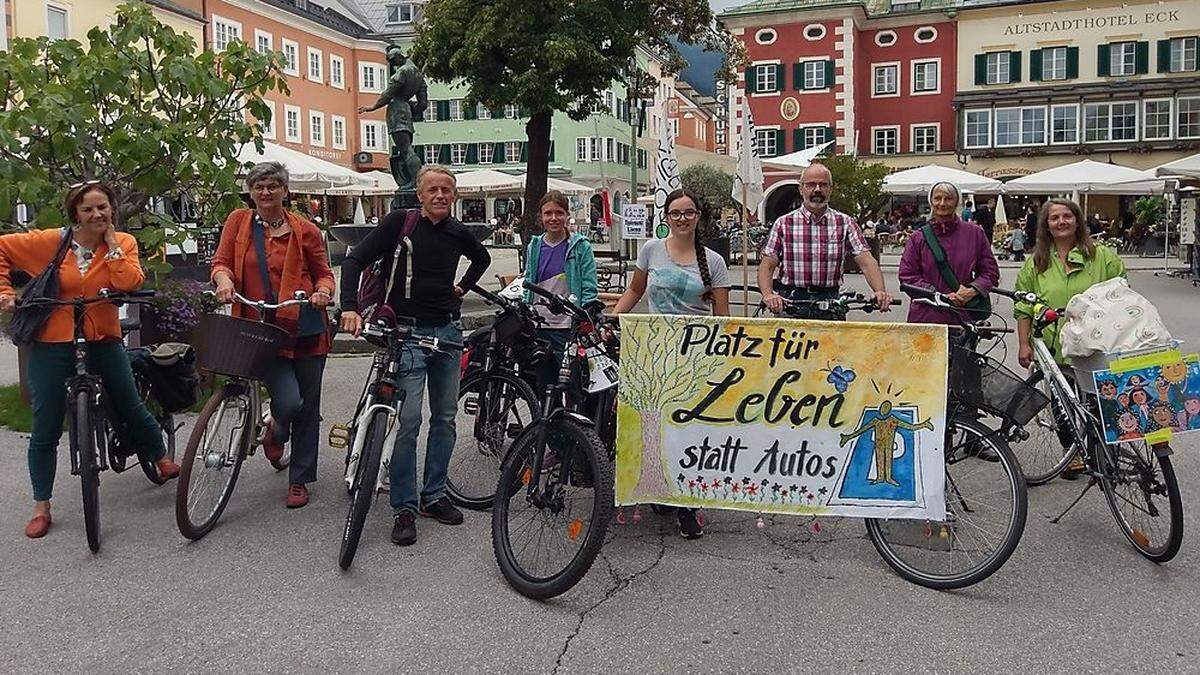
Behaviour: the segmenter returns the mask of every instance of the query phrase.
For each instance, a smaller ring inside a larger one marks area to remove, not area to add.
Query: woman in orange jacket
[[[34,501],[34,515],[24,531],[29,538],[43,537],[51,526],[50,503],[56,468],[57,450],[66,409],[66,382],[74,373],[74,323],[72,307],[59,307],[46,319],[31,349],[28,373],[34,420],[28,450],[28,462]],[[138,261],[137,243],[131,235],[114,231],[115,193],[105,184],[94,181],[73,187],[66,196],[65,210],[72,225],[74,239],[60,266],[60,299],[92,297],[103,288],[131,292],[140,288],[145,278]],[[159,426],[140,398],[122,339],[117,308],[107,302],[88,306],[84,320],[88,367],[102,379],[105,390],[118,413],[125,420],[140,458],[154,460],[163,478],[176,478],[180,468],[167,457]],[[63,234],[60,229],[11,234],[0,237],[0,311],[13,312],[17,298],[9,279],[13,268],[34,276],[52,263]]]
[[[232,303],[234,290],[251,300],[291,298],[295,291],[303,291],[317,310],[315,320],[303,321],[299,305],[275,311],[274,323],[292,334],[294,342],[280,351],[263,380],[271,398],[271,418],[263,443],[265,456],[274,463],[280,459],[290,438],[292,445],[289,485],[285,503],[288,508],[305,507],[309,498],[307,484],[315,481],[320,421],[320,398],[324,365],[332,344],[325,308],[330,304],[335,285],[320,230],[312,223],[283,208],[283,202],[288,192],[288,172],[279,162],[265,162],[252,167],[245,180],[256,208],[236,210],[225,222],[218,248],[211,262],[211,278],[221,302]],[[258,320],[257,311],[234,303],[233,314]],[[258,247],[265,252],[267,279],[271,288],[265,288]],[[314,324],[320,330],[309,333]]]

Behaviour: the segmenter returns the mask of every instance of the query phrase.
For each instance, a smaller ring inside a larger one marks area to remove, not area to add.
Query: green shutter
[[[424,145],[413,145],[413,151],[422,164],[424,163]]]
[[[803,128],[798,128],[793,130],[792,137],[793,135],[793,149],[797,151],[803,149]]]
[[[835,140],[835,130],[833,126],[825,126],[824,142],[831,142]],[[832,149],[826,149],[830,154],[834,154]]]
[[[439,148],[438,155],[438,163],[444,165],[449,165],[451,159],[450,144],[442,144],[437,147]]]
[[[756,74],[757,66],[748,66],[745,72],[746,85],[745,89],[747,94],[752,94],[757,93],[756,86]]]
[[[775,67],[776,71],[776,91],[784,91],[786,88],[786,71],[785,66],[781,64],[777,64]]]
[[[792,69],[793,90],[799,91],[802,90],[803,84],[803,76],[802,63],[796,62],[798,63],[793,64]]]
[[[555,141],[551,140],[549,148],[548,157],[549,161],[551,162],[555,161]]]
[[[436,100],[437,121],[448,121],[450,118],[450,111],[449,100]]]
[[[1149,71],[1149,43],[1145,41],[1140,41],[1136,43],[1135,52],[1135,70],[1136,74],[1147,74]]]
[[[527,108],[523,106],[518,106],[518,118],[522,118],[521,119],[529,117],[529,113]]]
[[[522,141],[520,144],[520,162],[528,162],[528,142]]]
[[[1102,44],[1097,46],[1097,75],[1101,77],[1109,77],[1111,72],[1110,68],[1111,64],[1110,59],[1110,45],[1106,44]]]
[[[1037,82],[1042,80],[1043,59],[1043,50],[1039,49],[1035,49],[1030,51],[1030,59],[1029,80],[1032,82]]]
[[[1067,54],[1067,79],[1075,79],[1079,77],[1079,47],[1068,47]]]
[[[975,86],[982,86],[987,84],[987,54],[977,54],[975,57]]]
[[[494,109],[490,110],[492,119],[503,119],[504,115],[504,109],[502,106],[501,108]]]
[[[1010,64],[1010,77],[1009,82],[1021,82],[1022,78],[1022,53],[1018,51],[1009,52]]]
[[[835,62],[832,60],[826,60],[824,65],[825,75],[825,88],[829,88],[832,89],[835,83]]]
[[[506,162],[505,153],[505,144],[502,142],[498,142],[494,144],[493,157],[493,162],[496,163],[501,164]]]
[[[465,120],[477,120],[477,105],[473,103],[468,105],[465,100],[459,105],[463,105],[463,116]]]
[[[786,154],[786,133],[782,130],[775,130],[776,142],[776,156]]]
[[[474,165],[478,163],[478,144],[472,143],[467,145],[467,149],[465,163],[469,165]]]
[[[1157,40],[1157,73],[1166,73],[1170,72],[1170,40]]]

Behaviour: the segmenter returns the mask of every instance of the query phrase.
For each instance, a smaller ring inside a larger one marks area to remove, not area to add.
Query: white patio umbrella
[[[1084,160],[1074,163],[1049,169],[1009,181],[1003,185],[1005,192],[1012,194],[1068,194],[1076,191],[1082,194],[1161,194],[1164,189],[1164,180],[1154,177],[1151,173],[1117,165]]]
[[[1200,179],[1200,153],[1164,164],[1152,171],[1158,176],[1179,176]]]
[[[362,198],[360,197],[356,199],[356,205],[353,223],[358,225],[362,225],[366,224],[365,210]]]
[[[491,169],[482,169],[461,173],[455,176],[458,195],[471,194],[479,194],[493,192],[509,191],[522,189],[524,183],[523,176],[518,176]]]
[[[937,165],[929,165],[900,171],[885,177],[883,191],[899,195],[926,195],[933,185],[942,182],[948,182],[956,186],[961,192],[974,193],[1000,193],[1003,187],[1001,181],[958,169]]]
[[[373,187],[375,182],[361,174],[349,168],[323,160],[284,146],[267,142],[262,152],[258,152],[253,144],[245,144],[238,153],[238,162],[242,164],[275,161],[285,165],[289,174],[289,187],[292,192],[308,194],[326,194],[332,189],[350,187],[358,189]]]
[[[1003,195],[997,195],[997,199],[994,216],[996,225],[1008,225],[1008,219],[1003,198]]]

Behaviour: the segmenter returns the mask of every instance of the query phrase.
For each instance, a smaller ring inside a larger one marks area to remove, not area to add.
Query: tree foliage
[[[700,163],[687,167],[680,172],[681,180],[684,187],[694,192],[704,200],[706,208],[705,219],[702,225],[706,230],[704,234],[708,237],[715,236],[715,226],[719,224],[723,209],[737,206],[731,196],[734,179],[733,175],[709,164]]]
[[[883,190],[883,180],[892,170],[885,165],[877,163],[866,163],[851,155],[840,155],[820,160],[830,170],[834,187],[830,202],[832,207],[844,213],[857,217],[865,213],[881,210],[888,199]]]
[[[91,29],[85,46],[74,40],[14,38],[8,52],[0,52],[0,86],[4,86],[0,121],[0,229],[24,229],[16,221],[15,206],[19,203],[34,207],[33,228],[55,227],[67,222],[62,209],[64,187],[95,178],[111,184],[118,194],[118,224],[132,228],[145,249],[156,250],[165,242],[181,243],[189,232],[147,208],[153,199],[188,195],[196,207],[197,224],[211,226],[237,205],[237,151],[248,141],[262,148],[261,126],[271,115],[261,96],[270,91],[287,90],[278,55],[261,55],[242,42],[232,42],[223,53],[201,51],[192,36],[160,23],[142,1],[121,4],[112,27]]]
[[[585,119],[614,81],[630,82],[639,46],[658,54],[669,72],[678,72],[685,64],[672,38],[688,44],[700,44],[728,55],[723,75],[727,78],[742,63],[743,48],[731,35],[715,26],[708,0],[589,0],[585,2],[563,2],[559,0],[429,0],[413,51],[413,59],[430,78],[447,82],[462,81],[468,88],[466,104],[481,103],[492,110],[514,103],[529,113],[526,204],[534,204],[545,194],[552,115],[556,112],[567,113],[573,120]],[[640,78],[640,93],[652,91],[656,83]],[[528,218],[534,209],[525,209]]]

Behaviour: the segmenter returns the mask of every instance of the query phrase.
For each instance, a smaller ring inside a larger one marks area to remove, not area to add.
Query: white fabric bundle
[[[1130,288],[1126,279],[1118,277],[1095,285],[1071,299],[1066,308],[1066,322],[1061,332],[1063,355],[1070,357],[1086,357],[1097,353],[1112,354],[1167,344],[1171,341],[1171,336],[1154,305],[1141,295]]]

